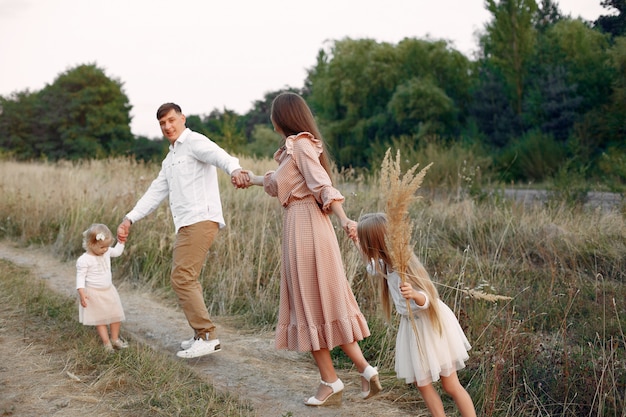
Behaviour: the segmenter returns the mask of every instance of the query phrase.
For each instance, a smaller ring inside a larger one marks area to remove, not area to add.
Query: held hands
[[[242,189],[248,188],[253,185],[263,186],[263,176],[259,176],[255,175],[252,171],[248,170],[236,170],[231,177],[231,182],[235,188]]]
[[[121,243],[125,243],[127,240],[128,236],[130,232],[131,221],[129,219],[125,218],[124,219],[120,224],[117,229],[117,240]]]
[[[231,173],[231,182],[235,188],[239,189],[242,188],[246,188],[250,186],[250,178],[248,172],[250,172],[241,169],[237,169]]]
[[[357,222],[346,218],[342,223],[342,227],[352,241],[358,245],[357,226]]]
[[[231,182],[235,188],[247,188],[253,185],[263,186],[264,176],[255,175],[252,171],[239,169],[233,172],[231,178]],[[358,244],[357,227],[357,222],[354,221],[346,217],[341,207],[341,203],[336,202],[331,205],[331,208],[341,220],[341,226],[348,235],[349,238]]]
[[[336,200],[331,202],[330,206],[329,206],[334,215],[339,219],[342,229],[347,233],[349,238],[354,242],[358,244],[357,229],[357,222],[352,220],[347,217],[343,209],[342,202]]]

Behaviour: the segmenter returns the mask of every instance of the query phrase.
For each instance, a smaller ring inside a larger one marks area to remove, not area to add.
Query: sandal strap
[[[333,390],[333,394],[334,393],[341,391],[344,387],[344,385],[340,379],[338,378],[335,382],[331,383],[329,383],[323,380],[320,380],[320,384],[329,387]]]
[[[364,378],[369,382],[373,376],[378,375],[377,367],[373,367],[369,365],[368,365],[364,371],[364,372],[360,374],[363,378]]]

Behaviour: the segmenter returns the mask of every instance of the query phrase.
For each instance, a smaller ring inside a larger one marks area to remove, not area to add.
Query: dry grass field
[[[419,193],[424,198],[410,208],[416,252],[434,278],[443,300],[453,309],[473,346],[467,368],[459,373],[481,416],[626,416],[626,339],[622,328],[626,315],[626,212],[623,203],[610,207],[593,207],[548,196],[544,203],[528,205],[508,198],[496,186],[487,194],[467,172],[477,172],[464,165],[444,171],[430,170]],[[157,173],[159,167],[122,159],[73,163],[21,163],[0,160],[0,237],[22,247],[44,247],[61,262],[72,262],[81,252],[81,233],[91,222],[102,222],[114,229]],[[219,323],[236,321],[238,330],[271,334],[276,317],[280,248],[281,207],[260,189],[234,190],[225,175],[221,179],[222,198],[228,227],[221,232],[211,251],[202,276],[208,306]],[[121,286],[153,295],[167,305],[173,305],[168,274],[174,228],[165,203],[157,211],[134,225],[125,255],[114,262],[114,278]],[[386,372],[385,387],[395,395],[394,403],[407,398],[418,413],[421,405],[415,390],[393,380],[393,351],[395,324],[386,325],[379,314],[375,282],[366,274],[355,246],[337,229],[347,276],[373,332],[361,345],[370,361]],[[345,212],[355,220],[364,212],[383,210],[375,173],[344,172],[338,176],[337,187],[346,195]],[[274,161],[241,158],[243,166],[261,174],[274,166]],[[491,301],[471,296],[478,293],[511,297],[508,301]],[[339,368],[347,363],[338,351],[333,357]],[[438,165],[454,167],[450,161]],[[314,369],[306,375],[315,377]]]

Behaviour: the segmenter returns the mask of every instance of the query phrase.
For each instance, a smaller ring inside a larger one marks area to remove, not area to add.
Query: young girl
[[[82,324],[95,326],[106,350],[111,352],[115,349],[122,349],[127,348],[128,344],[119,338],[121,323],[125,318],[124,313],[119,295],[112,281],[110,258],[120,256],[124,249],[124,243],[118,242],[112,249],[113,235],[107,226],[102,224],[92,224],[83,234],[83,248],[87,251],[79,257],[76,263],[77,274],[76,279],[76,286],[80,298],[79,313],[79,320]],[[106,325],[110,326],[111,337]]]
[[[442,387],[454,400],[463,417],[476,416],[472,399],[460,383],[457,377],[456,371],[465,367],[464,361],[469,357],[467,352],[471,347],[456,318],[448,306],[439,299],[438,292],[424,267],[414,254],[407,268],[405,284],[401,282],[401,278],[392,264],[386,242],[387,219],[384,213],[363,214],[358,223],[357,232],[360,247],[364,257],[368,262],[368,273],[381,275],[380,290],[382,306],[387,319],[391,317],[390,299],[401,317],[396,341],[395,368],[398,379],[405,379],[407,383],[416,384],[432,416],[445,416],[442,401],[432,384],[441,378]],[[406,300],[410,300],[411,310],[417,332],[416,335],[409,317]]]

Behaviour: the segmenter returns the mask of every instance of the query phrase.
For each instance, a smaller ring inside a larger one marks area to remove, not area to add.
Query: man
[[[242,187],[248,182],[247,174],[243,172],[237,158],[233,157],[204,135],[192,131],[185,126],[186,117],[176,103],[165,103],[158,108],[157,115],[162,133],[170,141],[169,151],[162,164],[159,174],[133,208],[124,218],[117,230],[118,238],[122,243],[127,240],[131,225],[154,211],[164,199],[168,198],[176,230],[171,273],[171,283],[189,324],[194,330],[194,337],[181,343],[181,350],[176,355],[183,358],[192,358],[214,353],[221,349],[215,326],[210,319],[198,279],[210,247],[220,228],[225,226],[218,186],[217,167],[228,173],[234,186]]]

